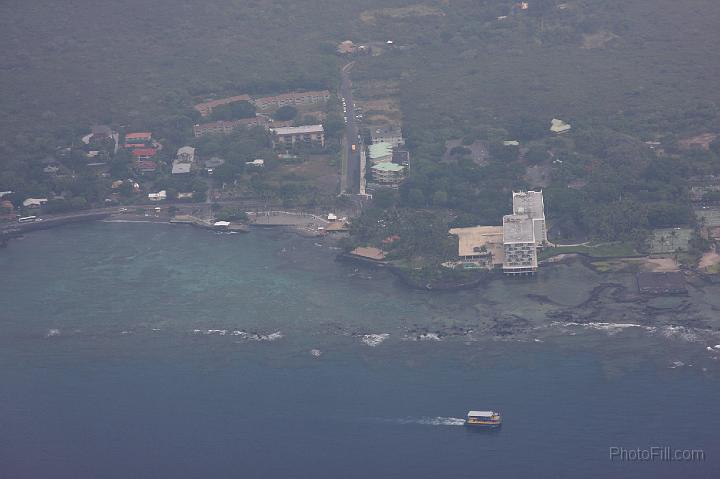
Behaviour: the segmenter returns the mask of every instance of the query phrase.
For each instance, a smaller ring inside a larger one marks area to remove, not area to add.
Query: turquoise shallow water
[[[508,288],[551,297],[560,304],[580,303],[592,288],[595,274],[570,266],[554,270],[535,283],[492,283],[486,291],[434,294],[405,290],[384,272],[362,271],[334,261],[328,247],[280,233],[217,235],[188,228],[157,225],[97,224],[36,233],[0,252],[0,385],[0,477],[20,478],[51,477],[190,477],[715,477],[720,471],[720,423],[717,404],[720,383],[700,344],[676,342],[635,329],[610,334],[596,330],[532,339],[450,336],[441,341],[413,341],[416,330],[476,329],[504,298],[518,296],[507,313],[540,316],[543,310]],[[643,448],[663,446],[705,449],[704,463],[625,463],[609,460],[609,447]],[[469,408],[500,408],[507,421],[498,434],[474,434],[455,424]],[[374,348],[363,342],[366,334],[389,334]],[[686,366],[670,368],[671,361],[681,359]]]

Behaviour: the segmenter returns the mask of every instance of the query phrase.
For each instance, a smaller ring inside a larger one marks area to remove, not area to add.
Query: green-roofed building
[[[386,185],[397,185],[403,181],[406,173],[406,169],[404,166],[389,162],[382,162],[371,167],[372,177],[375,182]]]
[[[379,143],[373,144],[368,147],[368,155],[370,160],[372,164],[377,164],[392,161],[393,149],[391,143],[381,142]]]

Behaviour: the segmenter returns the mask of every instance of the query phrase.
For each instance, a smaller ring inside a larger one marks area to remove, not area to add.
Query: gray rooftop
[[[287,127],[283,127],[273,128],[272,131],[278,135],[299,134],[303,134],[322,133],[324,130],[322,125],[305,125],[307,126]]]
[[[191,163],[179,162],[175,161],[177,162],[173,162],[172,169],[172,174],[185,174],[190,172],[191,170]]]
[[[503,218],[503,241],[505,244],[510,243],[534,243],[535,239],[533,223],[532,219],[524,215],[505,215]]]
[[[531,218],[536,219],[544,219],[544,204],[542,191],[523,191],[519,192],[513,192],[513,213],[517,215],[527,215]]]

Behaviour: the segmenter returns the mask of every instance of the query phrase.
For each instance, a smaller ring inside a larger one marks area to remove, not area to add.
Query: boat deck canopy
[[[469,417],[492,417],[495,413],[492,411],[469,411],[467,415]]]

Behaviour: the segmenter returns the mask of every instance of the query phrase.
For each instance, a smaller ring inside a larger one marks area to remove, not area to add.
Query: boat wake
[[[434,426],[463,426],[465,422],[465,418],[447,417],[439,417],[406,418],[393,420],[392,422],[398,424],[414,424]]]

